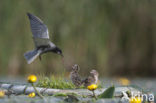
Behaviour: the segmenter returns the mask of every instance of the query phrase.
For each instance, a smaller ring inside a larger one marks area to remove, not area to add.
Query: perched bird
[[[28,64],[32,63],[39,55],[40,61],[41,59],[41,55],[48,52],[52,52],[60,55],[63,57],[63,55],[61,49],[56,46],[55,44],[50,41],[49,36],[48,28],[47,27],[39,18],[32,14],[28,13],[27,12],[27,16],[28,16],[30,21],[31,29],[33,36],[34,43],[35,45],[35,49],[31,51],[26,52],[24,55],[25,59],[27,60]]]
[[[95,70],[91,70],[90,73],[90,74],[87,78],[82,81],[82,84],[86,87],[92,84],[97,84],[98,80],[99,73]]]
[[[78,65],[76,63],[73,67],[72,65],[72,69],[70,73],[70,77],[72,81],[72,82],[76,87],[80,87],[82,85],[82,81],[80,76],[78,72],[79,72],[80,69]]]

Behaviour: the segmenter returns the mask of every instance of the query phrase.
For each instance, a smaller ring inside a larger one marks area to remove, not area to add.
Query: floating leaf
[[[114,94],[115,88],[116,87],[112,86],[110,87],[103,92],[103,93],[98,96],[100,98],[113,98]]]

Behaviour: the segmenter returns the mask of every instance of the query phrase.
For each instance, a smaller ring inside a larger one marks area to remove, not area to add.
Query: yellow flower
[[[130,84],[130,81],[126,78],[119,78],[119,80],[120,84],[125,85],[125,86]]]
[[[3,98],[5,96],[5,92],[0,90],[0,98]]]
[[[29,83],[33,83],[37,81],[37,77],[34,75],[30,75],[30,77],[29,75],[27,79]]]
[[[129,103],[142,103],[141,97],[134,97],[136,98],[131,98],[129,101]]]
[[[88,88],[88,90],[92,91],[96,89],[98,86],[96,84],[92,84],[86,88]]]
[[[28,97],[33,98],[35,97],[35,93],[33,92],[29,94]]]

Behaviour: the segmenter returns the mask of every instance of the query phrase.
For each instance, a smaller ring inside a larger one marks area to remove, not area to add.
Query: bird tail
[[[24,54],[25,59],[26,59],[28,64],[32,63],[39,55],[40,53],[40,51],[36,50],[32,50],[34,51],[29,51]]]

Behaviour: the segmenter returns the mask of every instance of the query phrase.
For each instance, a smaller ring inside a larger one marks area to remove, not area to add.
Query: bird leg
[[[41,59],[41,55],[39,55],[39,58],[41,62],[42,57]]]

